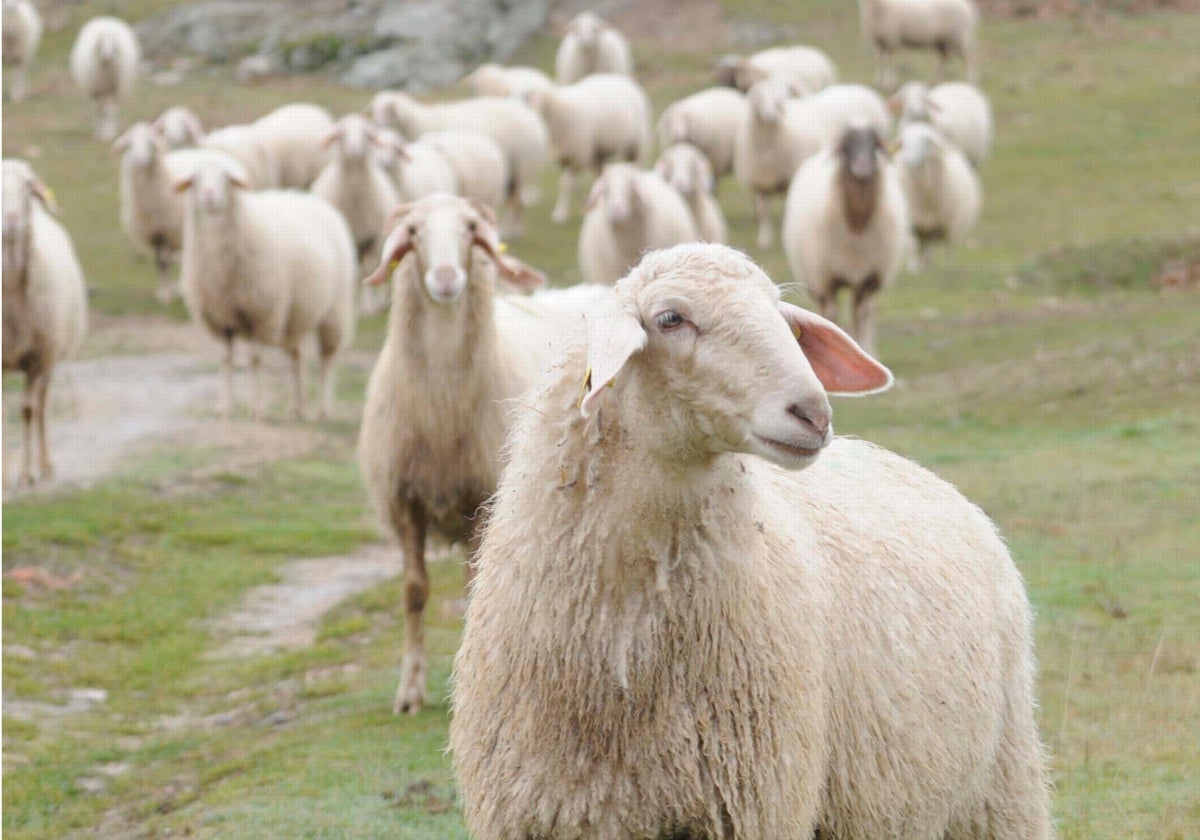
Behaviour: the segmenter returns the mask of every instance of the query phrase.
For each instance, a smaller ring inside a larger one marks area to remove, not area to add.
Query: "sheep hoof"
[[[156,290],[155,295],[157,302],[165,306],[173,302],[177,294],[177,290],[173,284],[165,284],[159,286]]]
[[[30,472],[22,472],[19,476],[16,485],[18,489],[28,489],[33,487],[36,481]]]
[[[423,693],[414,687],[407,687],[402,680],[393,707],[393,714],[398,716],[404,714],[416,714],[420,712],[423,705]]]

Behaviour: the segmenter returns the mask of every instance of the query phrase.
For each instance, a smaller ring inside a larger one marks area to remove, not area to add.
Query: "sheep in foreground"
[[[442,153],[432,146],[420,141],[408,143],[393,129],[377,126],[376,131],[381,143],[375,151],[376,159],[392,179],[401,202],[410,202],[436,192],[458,193],[458,179],[453,167]]]
[[[80,31],[70,53],[70,72],[76,84],[92,100],[95,113],[95,136],[109,142],[117,136],[119,100],[129,95],[136,78],[141,58],[141,49],[133,29],[122,20],[109,16],[101,16],[89,20]]]
[[[579,264],[585,283],[612,285],[634,265],[646,251],[699,240],[700,236],[690,210],[681,195],[655,172],[641,170],[630,164],[610,164],[594,184],[587,203],[579,237]]]
[[[555,61],[556,79],[559,84],[571,84],[591,74],[612,73],[633,76],[633,62],[630,47],[624,35],[607,21],[592,12],[585,11],[577,15],[568,25],[556,53]]]
[[[38,49],[42,30],[41,18],[35,6],[28,0],[3,0],[2,36],[4,73],[7,83],[7,98],[14,102],[22,102],[26,95],[26,76]]]
[[[579,172],[594,166],[598,173],[610,157],[632,162],[641,159],[649,152],[651,109],[648,97],[636,81],[625,75],[604,73],[589,75],[572,84],[555,86],[549,90],[531,95],[531,104],[545,120],[553,152],[562,167],[558,199],[551,215],[552,222],[565,223],[569,217],[573,191]]]
[[[892,377],[830,321],[780,301],[778,287],[744,256],[717,245],[691,245],[649,255],[615,289],[615,301],[588,313],[587,330],[527,398],[508,441],[509,459],[490,510],[454,670],[449,741],[468,833],[477,840],[519,837],[558,838],[975,838],[1045,840],[1053,835],[1035,713],[1031,613],[1020,575],[990,520],[951,486],[912,462],[863,441],[834,438],[827,393],[868,393],[886,388]]]
[[[429,132],[450,129],[474,131],[490,135],[504,152],[508,161],[510,176],[506,191],[506,204],[509,214],[507,225],[512,235],[519,236],[522,230],[523,209],[537,202],[537,179],[547,160],[548,140],[546,128],[538,114],[523,101],[502,97],[482,97],[451,103],[423,104],[404,92],[384,91],[373,96],[367,110],[376,124],[395,128],[407,140],[414,140]]]
[[[962,151],[976,169],[987,156],[992,142],[993,122],[990,104],[985,95],[972,85],[960,82],[944,83],[931,88],[919,82],[908,82],[903,85],[889,101],[889,105],[898,118],[898,124],[901,129],[910,122],[929,122]]]
[[[847,288],[853,299],[853,336],[867,352],[875,353],[872,311],[876,294],[890,282],[902,266],[910,238],[907,203],[898,175],[887,157],[882,140],[873,128],[848,129],[837,148],[824,150],[801,165],[789,188],[783,225],[783,243],[794,279],[816,299],[825,318],[837,322],[839,289]]]
[[[816,48],[804,46],[770,48],[748,56],[728,55],[721,58],[714,71],[714,77],[721,84],[746,92],[755,84],[770,76],[779,76],[790,82],[802,96],[813,93],[835,83],[838,77],[835,66],[827,54]]]
[[[695,221],[700,240],[712,243],[725,243],[727,234],[727,225],[719,204],[713,193],[715,181],[709,161],[700,149],[688,143],[677,143],[667,147],[655,165],[655,171],[683,197]]]
[[[453,170],[457,186],[451,191],[466,198],[476,200],[490,207],[502,206],[510,179],[509,163],[503,151],[491,136],[480,132],[457,130],[433,131],[422,135],[419,142],[438,151]]]
[[[198,146],[204,138],[205,132],[199,117],[188,108],[180,106],[172,106],[157,117],[152,125],[166,141],[169,148],[174,149],[190,148]]]
[[[714,176],[718,178],[732,171],[736,138],[739,125],[744,120],[747,103],[745,97],[737,91],[727,87],[716,87],[704,90],[673,103],[664,110],[657,125],[656,134],[659,145],[663,150],[674,143],[685,142],[696,146],[708,157]]]
[[[546,74],[537,68],[520,66],[504,66],[492,63],[484,63],[463,79],[463,83],[477,96],[515,97],[526,100],[530,93],[548,88],[554,83]]]
[[[398,209],[383,249],[383,262],[366,283],[380,283],[393,276],[393,296],[387,336],[368,384],[358,451],[361,471],[375,509],[398,538],[404,555],[407,622],[404,661],[393,711],[417,713],[425,702],[426,674],[422,615],[430,590],[425,565],[425,538],[429,529],[469,543],[468,574],[473,567],[479,507],[495,490],[513,405],[545,365],[558,336],[581,326],[581,312],[611,292],[585,286],[524,297],[497,295],[501,283],[527,290],[543,282],[540,274],[501,252],[492,211],[482,205],[449,195],[433,195]]]
[[[964,62],[968,81],[976,84],[978,75],[975,53],[975,31],[978,21],[978,11],[972,0],[859,0],[862,27],[865,34],[875,47],[879,58],[879,67],[876,78],[877,87],[892,89],[896,82],[896,72],[892,62],[892,53],[899,47],[935,49],[939,56],[939,63],[934,75],[935,80],[942,76],[949,56],[960,56]]]
[[[924,123],[911,123],[902,129],[898,137],[899,147],[896,158],[901,182],[908,201],[911,226],[919,245],[914,268],[919,268],[927,264],[933,242],[942,241],[960,242],[976,225],[981,211],[982,191],[978,176],[964,154],[944,138],[936,128]]]
[[[36,426],[39,451],[39,476],[44,480],[54,475],[46,433],[46,408],[48,388],[57,363],[75,352],[81,343],[87,326],[86,290],[82,271],[68,233],[50,216],[59,212],[48,189],[24,160],[6,159],[2,163],[3,251],[3,369],[23,371],[25,378],[22,407],[23,453],[18,483],[22,486],[33,485],[33,434]]]
[[[333,387],[332,365],[340,351],[351,343],[354,323],[353,303],[356,268],[354,241],[342,216],[322,198],[295,191],[247,192],[249,184],[221,164],[208,162],[176,183],[177,191],[188,191],[183,244],[181,288],[192,319],[205,327],[226,346],[222,360],[223,390],[216,411],[227,417],[233,403],[232,359],[235,338],[250,341],[254,394],[252,410],[256,419],[264,413],[259,379],[260,345],[280,346],[291,359],[295,416],[304,417],[301,341],[315,332],[321,363],[321,417],[330,415]]]

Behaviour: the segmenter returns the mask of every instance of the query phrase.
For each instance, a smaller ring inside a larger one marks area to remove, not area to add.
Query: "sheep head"
[[[235,200],[235,190],[251,190],[251,184],[239,173],[218,162],[210,162],[201,163],[192,173],[177,180],[172,185],[173,191],[177,193],[190,192],[193,205],[209,215],[220,215],[232,208]]]
[[[584,207],[584,212],[602,212],[611,226],[620,227],[638,223],[644,212],[645,205],[639,182],[642,173],[635,165],[619,163],[606,166],[602,174],[594,183]]]
[[[901,165],[911,170],[920,170],[928,167],[940,165],[941,158],[951,149],[949,143],[937,129],[927,123],[915,122],[904,126],[895,142],[894,147]]]
[[[340,119],[322,139],[321,143],[322,147],[336,146],[337,152],[345,161],[361,161],[365,160],[371,148],[385,150],[385,142],[380,139],[376,126],[362,115],[348,114]]]
[[[675,143],[664,151],[654,170],[688,200],[697,195],[714,192],[714,178],[711,165],[706,156],[696,147],[687,143]]]
[[[153,126],[163,137],[170,148],[175,149],[191,147],[197,145],[203,140],[205,132],[199,118],[187,108],[175,106],[168,109],[164,112],[154,121]]]
[[[750,107],[759,121],[768,124],[778,123],[782,118],[787,100],[795,98],[799,93],[794,83],[780,76],[769,76],[750,87],[747,93],[747,97]]]
[[[169,151],[166,139],[152,124],[140,122],[131,126],[113,142],[112,150],[135,167],[143,169],[151,166],[158,159]]]
[[[586,51],[591,51],[595,49],[601,35],[610,26],[604,20],[594,13],[584,11],[580,13],[568,24],[567,31],[575,36],[581,48]]]
[[[389,127],[396,130],[405,138],[411,140],[416,138],[415,117],[414,111],[419,107],[419,103],[410,95],[394,91],[382,91],[374,96],[366,109],[365,113],[375,125]]]

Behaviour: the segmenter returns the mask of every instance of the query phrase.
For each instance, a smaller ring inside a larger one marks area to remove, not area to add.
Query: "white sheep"
[[[924,123],[909,123],[898,134],[896,158],[901,182],[908,200],[911,226],[919,245],[913,268],[919,268],[927,264],[931,247],[935,241],[960,242],[977,224],[982,204],[982,190],[977,173],[960,150],[946,140],[936,128]]]
[[[725,243],[727,235],[727,225],[719,204],[714,195],[715,180],[709,160],[699,148],[688,143],[679,142],[666,148],[655,165],[655,171],[683,197],[692,214],[701,241],[716,243]]]
[[[404,661],[393,711],[417,713],[425,702],[426,676],[422,613],[430,591],[425,565],[425,537],[429,529],[469,541],[468,574],[473,567],[474,533],[483,519],[476,512],[494,490],[503,458],[502,446],[510,423],[514,400],[527,389],[548,360],[557,337],[581,326],[581,312],[611,291],[589,287],[539,293],[532,297],[497,295],[498,283],[528,290],[542,283],[542,275],[501,252],[493,215],[488,207],[442,193],[399,208],[383,249],[383,262],[366,283],[380,283],[392,276],[393,294],[387,336],[368,383],[359,442],[359,464],[373,506],[399,540],[404,556],[407,625]]]
[[[556,79],[559,84],[570,84],[594,73],[611,73],[633,76],[633,60],[629,44],[624,35],[610,23],[594,13],[585,11],[578,14],[568,25],[556,53],[555,62]]]
[[[615,299],[587,315],[587,329],[524,400],[508,442],[509,459],[490,510],[453,675],[449,740],[467,831],[475,840],[597,838],[993,838],[1045,840],[1053,836],[1043,754],[1036,725],[1030,607],[1019,572],[987,516],[947,483],[910,461],[863,441],[833,437],[828,393],[866,393],[886,388],[892,377],[830,321],[779,300],[779,288],[743,255],[718,245],[691,245],[651,254],[615,288]]]
[[[7,98],[14,102],[24,101],[27,91],[26,76],[37,52],[42,32],[42,20],[36,8],[29,0],[3,0],[2,39],[3,48],[2,53],[4,72],[7,83]]]
[[[392,179],[401,202],[410,202],[436,192],[458,193],[458,179],[454,169],[446,158],[438,149],[421,141],[407,142],[393,129],[385,127],[375,127],[380,144],[375,151],[376,159]]]
[[[817,48],[806,46],[792,46],[770,48],[748,56],[728,55],[721,58],[715,68],[714,75],[719,83],[746,92],[756,83],[770,76],[780,76],[792,83],[799,95],[808,95],[837,82],[838,76],[836,68],[827,54]]]
[[[228,416],[233,404],[232,361],[235,338],[250,341],[254,394],[252,413],[257,419],[264,413],[259,379],[260,345],[281,347],[291,359],[295,416],[305,416],[300,345],[310,333],[316,336],[321,365],[321,417],[330,415],[333,387],[332,365],[340,351],[352,342],[356,266],[354,240],[341,214],[321,198],[297,191],[247,192],[249,184],[219,163],[208,162],[177,183],[177,190],[189,192],[184,231],[181,284],[184,299],[193,319],[226,345],[222,360],[223,390],[217,406],[218,415]]]
[[[155,119],[153,126],[162,135],[170,149],[192,148],[200,144],[205,135],[203,125],[198,116],[189,108],[181,106],[171,106]]]
[[[935,49],[939,56],[939,62],[933,78],[941,78],[949,56],[960,56],[965,64],[968,81],[976,83],[978,74],[975,55],[975,32],[979,15],[973,0],[859,0],[862,28],[868,40],[875,46],[880,61],[875,84],[888,90],[895,86],[896,74],[891,55],[899,47]]]
[[[457,187],[450,191],[469,199],[474,199],[493,208],[499,208],[504,202],[508,185],[511,179],[508,160],[503,151],[491,136],[481,132],[450,129],[423,134],[418,142],[437,150],[448,163],[454,173]]]
[[[200,143],[200,148],[217,151],[228,155],[236,160],[246,173],[248,182],[255,189],[271,188],[277,175],[277,167],[271,157],[271,153],[254,130],[252,124],[235,124],[211,131],[204,135]]]
[[[700,236],[690,210],[681,195],[656,172],[641,170],[630,164],[609,164],[596,181],[589,196],[579,236],[578,259],[584,282],[611,286],[636,263],[644,252],[685,242],[698,241]]]
[[[563,223],[569,218],[574,187],[579,173],[591,166],[600,171],[606,161],[613,158],[629,161],[642,160],[649,152],[650,142],[651,106],[646,93],[637,82],[628,76],[610,73],[600,73],[587,76],[572,84],[557,85],[547,90],[531,94],[530,103],[540,114],[548,128],[552,152],[562,167],[557,201],[551,215],[552,222]]]
[[[664,110],[657,123],[656,134],[659,147],[664,149],[675,143],[686,142],[698,147],[708,158],[715,177],[719,178],[732,171],[736,138],[739,126],[745,118],[747,103],[745,97],[736,90],[726,87],[715,87],[706,89],[671,104]]]
[[[101,16],[89,20],[80,31],[70,53],[70,72],[78,87],[92,100],[95,113],[95,136],[101,140],[110,141],[117,137],[119,101],[130,93],[138,73],[141,56],[141,48],[133,29],[122,20],[109,16]]]
[[[25,376],[22,409],[23,450],[19,484],[27,487],[35,482],[32,465],[33,435],[36,426],[39,450],[39,473],[43,480],[54,475],[46,433],[47,392],[56,364],[77,351],[87,327],[87,304],[84,277],[68,233],[49,214],[59,214],[51,193],[24,160],[6,159],[2,163],[3,251],[3,370],[20,370]]]
[[[292,103],[280,107],[260,118],[252,124],[253,133],[266,150],[272,169],[269,179],[263,186],[281,189],[307,189],[330,161],[330,150],[324,142],[335,123],[327,109],[308,103]]]
[[[477,96],[515,97],[525,100],[532,91],[548,89],[554,83],[544,72],[536,68],[520,66],[507,66],[491,63],[484,63],[463,79],[463,83]]]
[[[911,122],[928,122],[959,148],[976,169],[988,155],[992,141],[993,123],[991,108],[986,96],[973,85],[961,82],[944,83],[931,88],[921,82],[908,82],[903,85],[889,101],[889,105],[898,118],[900,128]]]
[[[852,297],[853,336],[867,352],[875,353],[872,311],[876,294],[890,282],[902,266],[910,239],[907,201],[894,166],[888,160],[882,139],[873,128],[851,128],[835,148],[826,149],[804,162],[794,177],[787,196],[782,239],[794,279],[814,297],[827,320],[838,321],[838,292],[844,287]]]

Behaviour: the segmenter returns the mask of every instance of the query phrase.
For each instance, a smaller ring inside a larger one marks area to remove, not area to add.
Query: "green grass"
[[[1077,21],[984,21],[984,84],[996,111],[996,151],[983,168],[985,216],[970,240],[919,275],[905,274],[880,300],[880,349],[899,381],[886,396],[836,403],[838,427],[911,456],[950,479],[997,520],[1023,572],[1036,608],[1043,736],[1053,755],[1059,835],[1064,838],[1200,837],[1200,632],[1200,301],[1195,293],[1161,294],[1148,283],[1163,262],[1200,251],[1200,110],[1186,107],[1200,82],[1200,15],[1165,14],[1110,19],[1098,32]],[[202,452],[162,451],[92,488],[10,502],[4,508],[4,831],[13,838],[130,837],[463,837],[446,755],[446,682],[460,627],[438,603],[461,594],[461,573],[454,563],[435,564],[429,636],[433,706],[414,718],[389,715],[402,632],[402,586],[389,580],[327,614],[312,649],[250,660],[212,661],[210,623],[253,586],[272,581],[286,559],[343,553],[376,536],[351,455],[357,424],[343,419],[324,428],[329,444],[299,460],[211,475]],[[57,193],[93,290],[92,309],[105,315],[183,321],[182,307],[163,313],[153,301],[153,270],[116,227],[116,161],[90,137],[89,111],[71,89],[63,67],[73,28],[47,38],[32,78],[34,99],[5,109],[4,155],[26,155]],[[175,89],[143,86],[127,117],[149,118],[176,101],[190,104],[211,124],[245,120],[281,103],[308,98],[339,112],[359,109],[369,97],[320,75],[235,88],[227,68],[199,69]],[[828,49],[847,80],[869,81],[874,67],[850,2],[726,2],[731,21],[769,23],[781,40],[808,40]],[[704,84],[712,55],[640,41],[636,60],[657,107]],[[575,225],[553,227],[545,199],[513,253],[547,270],[556,284],[575,282]],[[782,282],[790,279],[780,250],[756,250],[748,195],[734,182],[720,192],[734,240]],[[107,701],[79,714],[25,718],[9,713],[12,701],[58,704],[83,687],[107,690]],[[20,566],[38,566],[76,585],[49,592],[6,576]],[[550,66],[555,39],[539,35],[514,60]],[[338,392],[345,404],[361,402],[364,373],[347,370]],[[360,326],[359,348],[378,347],[382,320]],[[121,6],[133,18],[172,4],[147,0]],[[89,3],[73,13],[74,26],[110,5]],[[917,76],[932,69],[924,56],[903,59]],[[15,378],[5,377],[10,412]]]

